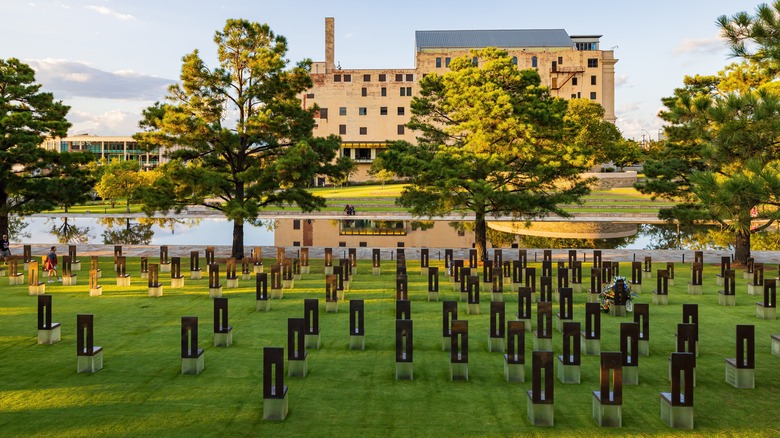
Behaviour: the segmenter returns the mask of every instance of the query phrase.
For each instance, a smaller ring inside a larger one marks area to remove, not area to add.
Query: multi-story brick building
[[[616,61],[613,51],[599,50],[599,35],[585,36],[569,36],[564,29],[505,30],[416,31],[415,68],[361,69],[345,69],[335,65],[334,18],[326,18],[325,35],[325,61],[313,63],[311,76],[315,85],[302,97],[306,106],[316,105],[320,108],[315,131],[316,136],[339,135],[342,139],[341,153],[354,159],[358,164],[358,170],[352,179],[358,181],[369,179],[367,172],[378,151],[386,147],[388,141],[403,140],[414,141],[415,134],[404,126],[410,121],[410,101],[418,90],[417,81],[429,72],[445,74],[452,59],[469,54],[470,49],[495,47],[506,50],[520,69],[535,68],[539,72],[543,85],[549,87],[553,95],[563,98],[587,98],[599,103],[605,108],[605,119],[614,123],[614,68]]]

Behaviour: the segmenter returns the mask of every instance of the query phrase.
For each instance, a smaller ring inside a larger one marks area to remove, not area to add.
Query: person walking
[[[10,248],[10,243],[7,235],[3,235],[0,241],[0,256],[3,260],[7,265],[8,259],[11,255]]]
[[[51,276],[56,276],[57,281],[60,282],[62,281],[58,274],[57,268],[58,262],[56,251],[56,247],[52,246],[47,256],[46,264],[46,268],[48,271],[48,283],[53,283],[54,281]]]

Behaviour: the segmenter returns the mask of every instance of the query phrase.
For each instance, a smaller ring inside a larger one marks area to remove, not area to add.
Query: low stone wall
[[[637,171],[626,171],[624,172],[614,172],[584,173],[582,178],[590,178],[594,177],[599,180],[592,186],[592,190],[608,190],[613,188],[628,187],[632,187],[637,181]]]

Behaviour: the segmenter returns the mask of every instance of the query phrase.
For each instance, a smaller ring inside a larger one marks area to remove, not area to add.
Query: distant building
[[[86,134],[59,138],[46,139],[41,146],[46,149],[61,152],[92,152],[96,160],[104,159],[109,162],[113,159],[138,161],[142,168],[153,168],[164,162],[163,153],[158,147],[148,151],[141,148],[136,140],[129,136],[100,136]]]
[[[361,69],[343,69],[335,64],[334,18],[325,18],[325,61],[313,63],[311,76],[314,85],[302,98],[306,107],[317,105],[319,109],[315,131],[316,136],[339,135],[342,139],[341,155],[353,158],[358,164],[358,171],[352,180],[359,181],[370,179],[367,172],[377,153],[386,147],[389,141],[403,140],[414,141],[416,135],[405,127],[411,116],[410,107],[411,99],[418,91],[417,82],[426,74],[432,72],[445,73],[452,59],[465,55],[473,48],[495,47],[506,50],[520,69],[535,68],[540,73],[542,84],[550,88],[552,95],[567,99],[574,98],[587,98],[599,103],[605,108],[605,120],[612,122],[616,120],[614,108],[614,67],[617,61],[612,51],[599,50],[599,35],[569,36],[564,29],[416,31],[415,68]]]

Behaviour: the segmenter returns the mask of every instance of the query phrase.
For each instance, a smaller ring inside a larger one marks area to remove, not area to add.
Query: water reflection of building
[[[474,239],[473,233],[468,231],[458,231],[445,221],[372,220],[359,219],[349,220],[323,219],[277,219],[275,224],[274,243],[277,246],[365,247],[440,247],[467,248],[472,246]]]
[[[463,226],[452,226],[461,222],[436,221],[382,220],[360,219],[277,219],[275,224],[274,241],[275,246],[362,247],[433,247],[472,248],[474,241],[474,233]],[[536,222],[527,227],[524,222],[489,222],[489,228],[514,235],[524,235],[564,239],[607,239],[634,236],[638,231],[638,225],[629,223],[567,222]]]

